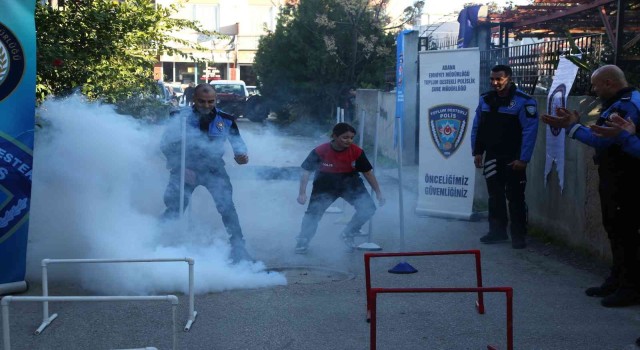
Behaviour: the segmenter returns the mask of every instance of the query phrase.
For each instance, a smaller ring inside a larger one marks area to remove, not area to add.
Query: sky
[[[463,9],[464,4],[467,3],[474,2],[467,0],[425,0],[425,13],[432,14],[448,14]],[[514,5],[521,5],[526,4],[532,1],[527,0],[514,0]],[[508,1],[506,0],[495,0],[499,7],[505,6]],[[485,4],[489,1],[479,1],[479,3]]]
[[[428,21],[433,22],[438,22],[443,20],[441,19],[454,12],[459,12],[463,7],[465,3],[474,2],[470,0],[425,0],[425,5],[423,13],[427,18],[423,18],[423,24],[427,24]],[[414,0],[392,0],[390,11],[399,11],[413,4]],[[514,5],[523,5],[531,2],[531,0],[514,0]],[[505,6],[508,1],[506,0],[496,0],[499,6]],[[452,16],[452,20],[455,21],[457,17]],[[486,3],[489,1],[481,1],[478,3]]]

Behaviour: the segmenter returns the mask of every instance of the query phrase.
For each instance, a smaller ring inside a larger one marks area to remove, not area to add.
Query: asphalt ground
[[[294,202],[299,188],[295,176],[239,176],[233,177],[234,194],[250,253],[274,273],[284,273],[288,284],[269,288],[237,289],[195,295],[195,306],[198,316],[190,332],[181,331],[187,319],[188,301],[185,295],[172,290],[158,291],[157,295],[177,293],[180,301],[177,318],[177,349],[368,349],[370,345],[370,324],[366,322],[366,306],[363,252],[346,252],[338,235],[353,210],[347,205],[343,214],[325,214],[307,255],[294,254],[295,237],[305,208]],[[486,221],[473,222],[418,216],[414,214],[416,194],[410,187],[403,186],[405,251],[480,250],[484,287],[513,287],[513,336],[515,349],[636,349],[634,342],[640,335],[640,306],[603,308],[598,299],[585,296],[584,289],[599,284],[604,276],[602,265],[587,258],[567,258],[567,253],[536,240],[531,241],[528,249],[515,250],[508,244],[481,245],[478,239],[488,230]],[[168,303],[135,303],[131,302],[91,303],[50,303],[51,312],[60,315],[40,336],[32,334],[42,320],[42,306],[37,303],[10,304],[11,349],[125,349],[151,347],[172,349],[171,309]],[[504,294],[485,293],[485,315],[475,312],[475,293],[384,294],[378,298],[377,349],[486,349],[489,344],[506,350],[506,303]],[[375,259],[372,265],[372,284],[381,287],[475,287],[474,262],[472,256],[431,256],[423,257]],[[399,185],[393,170],[380,169],[378,177],[388,202],[379,209],[373,220],[371,241],[381,246],[384,252],[398,252],[400,245]],[[72,279],[50,281],[50,295],[96,295]],[[386,271],[401,262],[410,263],[419,273],[405,275],[391,274]],[[285,168],[288,174],[295,165],[255,162],[254,166],[278,173],[272,168]],[[26,295],[41,296],[41,283],[33,277]],[[231,175],[243,168],[230,167]],[[261,127],[241,124],[246,129]],[[318,139],[307,139],[309,145]],[[306,153],[311,147],[300,147]]]

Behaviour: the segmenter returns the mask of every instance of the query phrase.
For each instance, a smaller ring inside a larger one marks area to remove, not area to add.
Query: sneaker
[[[366,233],[362,230],[361,229],[359,230],[354,233],[354,237],[368,237],[368,232]]]
[[[255,261],[252,257],[247,251],[245,247],[243,241],[242,244],[236,243],[237,244],[232,244],[230,254],[230,258],[232,262],[232,264],[237,264],[241,262],[242,261],[254,262]]]
[[[347,248],[348,252],[353,252],[356,247],[354,240],[354,236],[352,234],[348,234],[344,232],[341,235],[341,237],[344,243]]]
[[[634,288],[628,288],[620,287],[613,293],[605,297],[601,301],[601,305],[605,307],[620,307],[632,305],[640,303],[640,294]]]
[[[499,243],[504,242],[508,240],[508,237],[506,233],[504,234],[499,234],[491,233],[491,232],[481,237],[480,240],[481,243],[488,244]]]
[[[526,241],[524,237],[520,238],[516,238],[512,237],[512,248],[515,249],[522,249],[526,248]]]
[[[585,291],[585,295],[592,297],[605,297],[610,295],[614,293],[618,288],[618,284],[608,278],[601,286],[587,288]]]
[[[309,239],[305,238],[297,238],[297,243],[295,247],[295,253],[300,254],[306,254],[308,250]]]

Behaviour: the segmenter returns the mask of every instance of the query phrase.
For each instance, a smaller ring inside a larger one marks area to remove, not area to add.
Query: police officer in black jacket
[[[537,103],[534,99],[517,88],[512,81],[512,69],[505,65],[497,65],[491,69],[490,79],[492,91],[482,95],[476,111],[472,132],[472,152],[476,168],[483,168],[489,195],[489,232],[479,240],[487,244],[508,241],[507,229],[508,217],[511,219],[510,231],[514,250],[526,248],[527,218],[527,209],[525,201],[526,167],[531,158],[535,144],[538,125]],[[506,200],[508,200],[509,216],[507,216],[507,207]]]

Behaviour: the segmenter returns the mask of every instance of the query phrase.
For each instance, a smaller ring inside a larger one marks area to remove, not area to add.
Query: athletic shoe
[[[605,297],[610,295],[614,293],[618,288],[619,284],[612,277],[608,277],[601,286],[587,288],[585,291],[585,295],[593,297]]]
[[[508,237],[506,233],[504,234],[499,234],[491,233],[491,232],[480,238],[480,242],[486,244],[500,243],[508,241]]]
[[[520,238],[518,238],[512,237],[512,248],[515,249],[522,249],[526,248],[526,241],[524,237]]]
[[[635,289],[631,288],[624,288],[622,287],[617,289],[614,293],[603,298],[601,301],[602,306],[607,307],[619,307],[628,306],[640,303],[640,294]]]
[[[242,261],[255,262],[255,261],[252,257],[247,251],[244,244],[243,240],[239,241],[231,242],[230,258],[233,264],[237,264]]]
[[[354,240],[354,236],[352,234],[348,234],[345,232],[344,231],[341,235],[341,237],[344,243],[347,248],[348,252],[353,252],[356,247]]]
[[[368,237],[368,232],[366,233],[361,229],[359,230],[354,233],[354,237]]]
[[[295,253],[300,254],[306,254],[308,250],[309,239],[305,238],[297,238],[297,243],[295,247]]]

